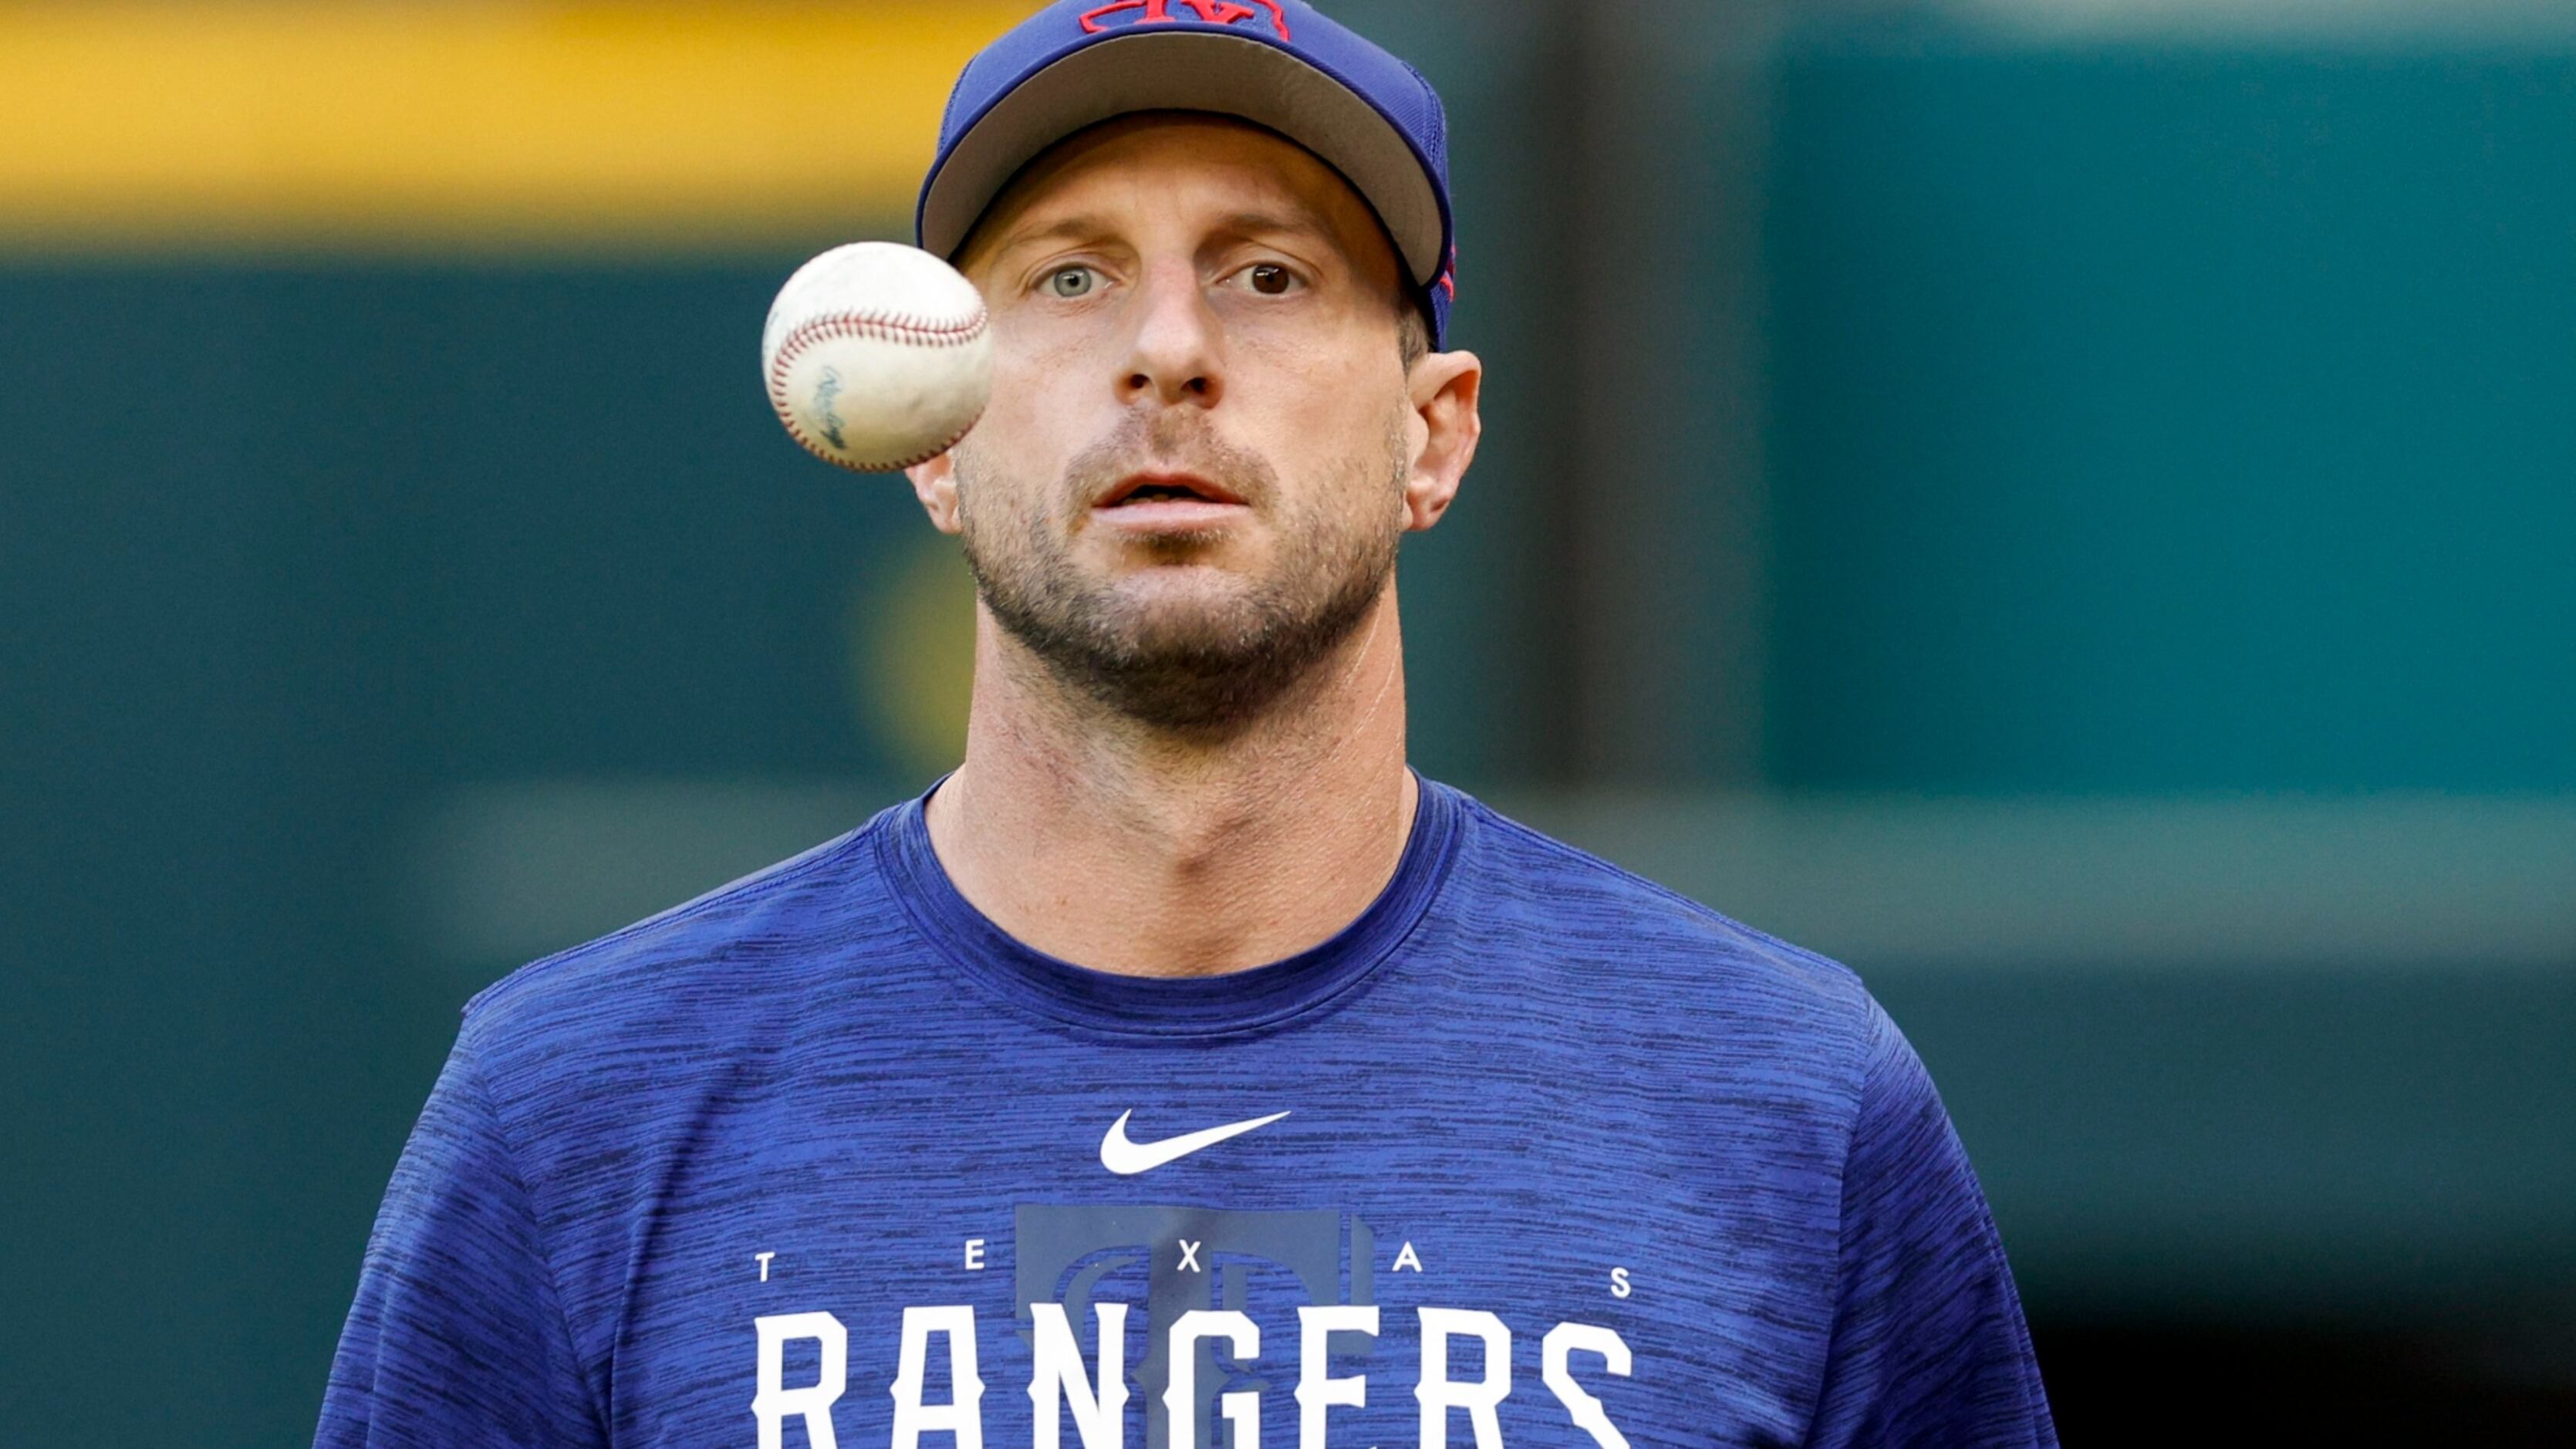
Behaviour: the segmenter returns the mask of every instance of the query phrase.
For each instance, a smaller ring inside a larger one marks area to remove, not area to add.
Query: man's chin
[[[1113,611],[1160,612],[1168,610],[1222,612],[1244,604],[1262,592],[1258,581],[1242,571],[1203,557],[1129,565],[1094,580],[1090,591]]]
[[[1229,650],[1262,633],[1267,622],[1246,581],[1213,569],[1158,570],[1154,577],[1124,579],[1110,591],[1109,606],[1100,615],[1129,653],[1139,657],[1178,656]],[[1185,572],[1198,577],[1174,577]]]
[[[976,566],[984,601],[1004,630],[1064,679],[1118,713],[1167,730],[1223,733],[1248,724],[1304,678],[1366,617],[1393,565],[1333,568],[1324,560],[1301,575],[1275,577],[1226,549],[1195,558],[1153,564],[1130,555],[1107,562],[1079,551],[1053,574]]]

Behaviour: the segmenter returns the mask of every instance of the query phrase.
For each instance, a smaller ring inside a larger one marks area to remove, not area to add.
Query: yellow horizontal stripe
[[[482,242],[650,243],[772,235],[909,215],[949,86],[968,55],[1029,12],[1023,3],[736,4],[328,4],[0,4],[0,244],[80,248],[288,243],[402,249]]]

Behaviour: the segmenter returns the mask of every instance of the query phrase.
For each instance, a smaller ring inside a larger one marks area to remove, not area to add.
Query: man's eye
[[[1297,279],[1287,268],[1274,264],[1259,264],[1248,269],[1246,276],[1255,291],[1267,295],[1280,295],[1291,289]]]
[[[1044,285],[1051,294],[1063,298],[1077,298],[1088,295],[1096,286],[1096,274],[1087,266],[1066,266],[1049,274]]]

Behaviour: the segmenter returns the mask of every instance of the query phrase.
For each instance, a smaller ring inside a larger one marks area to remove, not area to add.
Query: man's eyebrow
[[[1041,242],[1098,238],[1116,229],[1106,217],[1085,213],[1068,216],[1046,224],[1030,226],[1004,233],[992,246],[992,255],[999,256],[1018,248]]]
[[[1284,233],[1308,236],[1327,241],[1336,240],[1332,231],[1319,220],[1300,213],[1246,212],[1230,214],[1218,224],[1216,231],[1221,234],[1239,236],[1263,233]]]

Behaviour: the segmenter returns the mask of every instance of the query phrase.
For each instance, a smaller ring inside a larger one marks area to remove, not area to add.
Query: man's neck
[[[930,799],[927,823],[934,852],[961,894],[1005,931],[1034,948],[1094,969],[1146,976],[1206,976],[1276,961],[1325,940],[1361,913],[1391,879],[1413,820],[1417,786],[1405,763],[1400,632],[1392,583],[1369,620],[1261,719],[1219,741],[1184,740],[1101,714],[983,615],[979,620],[976,679],[965,763]]]

